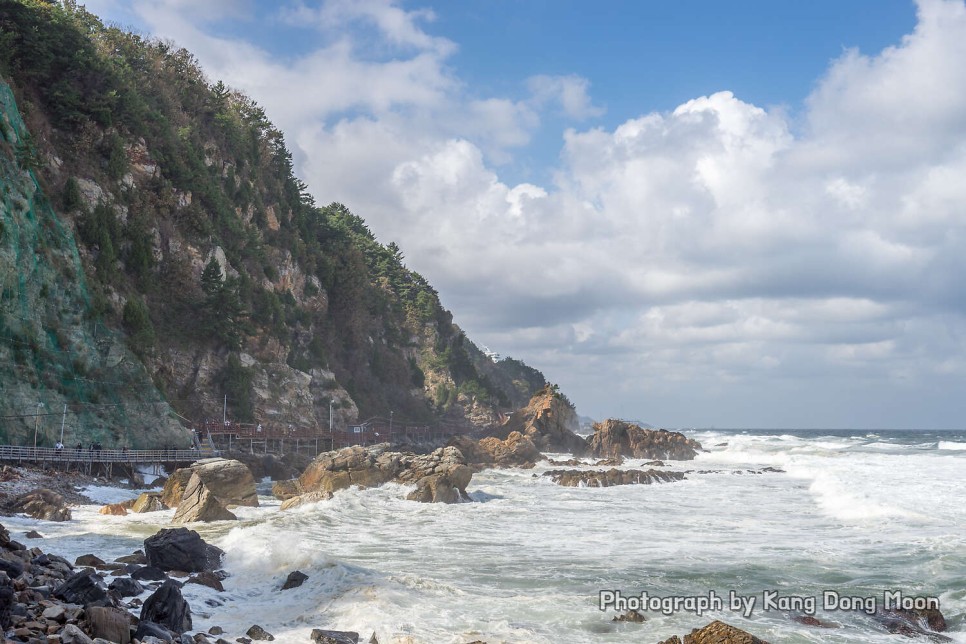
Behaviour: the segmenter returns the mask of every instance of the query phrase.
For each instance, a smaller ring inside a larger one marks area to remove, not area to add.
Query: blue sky
[[[285,133],[300,173],[320,202],[340,201],[365,218],[382,242],[399,242],[411,267],[426,275],[473,340],[542,368],[589,416],[629,415],[663,426],[836,427],[963,427],[961,396],[966,380],[966,208],[966,7],[961,0],[817,2],[610,2],[479,0],[430,3],[383,0],[244,1],[92,0],[87,7],[104,18],[173,40],[194,52],[209,75],[253,96]]]

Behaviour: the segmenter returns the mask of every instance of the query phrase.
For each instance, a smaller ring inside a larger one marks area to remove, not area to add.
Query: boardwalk
[[[202,458],[220,455],[210,450],[161,449],[157,450],[137,450],[103,449],[99,450],[68,448],[61,449],[40,447],[37,448],[5,445],[0,447],[0,462],[57,463],[73,463],[88,464],[93,463],[116,464],[120,463],[145,464],[192,462]]]

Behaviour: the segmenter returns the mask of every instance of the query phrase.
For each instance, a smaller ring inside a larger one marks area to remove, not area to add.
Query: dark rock
[[[632,609],[623,614],[614,617],[612,621],[620,622],[641,623],[646,622],[646,617],[636,610]]]
[[[811,615],[801,615],[791,618],[795,621],[804,625],[823,628],[837,628],[836,625],[823,622]]]
[[[18,561],[12,560],[8,560],[0,556],[0,572],[6,573],[11,578],[18,578],[24,571],[24,564]]]
[[[178,635],[192,628],[191,612],[188,604],[183,598],[179,585],[171,580],[168,580],[144,602],[140,615],[141,621],[153,622],[166,628]]]
[[[646,484],[679,481],[685,478],[683,472],[664,471],[652,469],[644,471],[640,470],[621,470],[614,468],[606,471],[598,470],[548,470],[542,475],[551,477],[554,482],[560,485],[574,487],[582,486],[589,487],[607,487],[632,484]]]
[[[85,566],[94,567],[105,564],[105,562],[99,558],[92,554],[88,554],[77,557],[74,565],[79,566]]]
[[[219,626],[212,626],[208,631],[208,633],[215,636],[224,634],[224,630]]]
[[[165,571],[155,566],[142,566],[130,574],[131,579],[139,581],[160,581],[165,579],[166,577]]]
[[[253,640],[266,641],[274,641],[274,636],[266,631],[260,625],[253,625],[246,631],[246,635]]]
[[[91,572],[81,571],[73,575],[53,591],[54,597],[69,603],[87,606],[112,606],[113,602],[101,577]]]
[[[301,586],[309,577],[300,571],[297,570],[289,573],[281,589],[282,590],[287,590]]]
[[[45,538],[38,532],[34,530],[29,530],[31,531],[26,532],[24,536],[29,539],[41,539]]]
[[[313,629],[311,633],[311,639],[318,644],[358,644],[359,636],[358,632],[337,631],[331,630]]]
[[[224,587],[219,577],[212,572],[208,571],[204,571],[189,578],[186,583],[198,584],[201,585],[206,586],[220,592],[224,592]]]
[[[149,564],[165,570],[182,570],[190,572],[200,572],[217,568],[224,553],[218,548],[205,542],[196,532],[186,528],[163,529],[145,541],[145,553]]]
[[[135,579],[123,577],[118,577],[109,582],[108,589],[118,597],[135,597],[139,595],[144,591],[144,587]]]
[[[14,592],[12,587],[7,585],[0,585],[0,631],[5,631],[11,627],[11,616],[14,600]]]
[[[93,644],[93,640],[89,637],[77,626],[73,624],[68,624],[59,632],[61,644]]]
[[[147,559],[143,552],[139,550],[134,553],[116,558],[115,561],[124,564],[140,564],[142,565],[147,563]]]
[[[135,639],[142,640],[148,636],[154,637],[165,642],[174,642],[175,635],[170,631],[161,625],[147,621],[141,620],[139,623],[135,633]]]

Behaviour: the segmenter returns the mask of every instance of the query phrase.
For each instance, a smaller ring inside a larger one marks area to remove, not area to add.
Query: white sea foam
[[[766,588],[781,588],[791,594],[819,595],[824,587],[863,596],[913,584],[918,594],[939,594],[956,642],[966,642],[961,571],[966,568],[966,452],[953,440],[941,441],[938,449],[924,449],[922,440],[896,441],[885,432],[873,437],[851,436],[702,432],[695,434],[709,450],[692,462],[670,463],[670,469],[690,472],[685,481],[659,485],[598,488],[560,488],[541,474],[552,467],[545,461],[532,470],[485,471],[475,474],[468,490],[478,502],[448,506],[418,504],[404,500],[411,487],[392,484],[373,490],[346,490],[327,501],[280,513],[276,500],[263,498],[261,508],[236,508],[240,521],[190,525],[226,551],[226,593],[188,584],[184,591],[195,612],[195,629],[223,626],[234,639],[256,622],[274,634],[277,642],[307,641],[312,627],[360,631],[365,641],[373,631],[381,642],[656,642],[721,617],[769,641],[890,643],[895,638],[848,614],[818,615],[844,626],[822,632],[793,623],[783,613],[757,613],[748,621],[727,610],[710,616],[651,614],[646,624],[615,624],[594,606],[599,589],[617,589],[660,596],[736,592],[759,595]],[[48,540],[39,544],[51,552],[125,554],[170,521],[173,511],[105,518],[92,506],[76,509],[74,522],[40,526]],[[295,568],[310,576],[302,587],[279,592],[284,577]],[[37,523],[21,518],[3,519],[15,537]],[[751,474],[769,465],[784,471]]]

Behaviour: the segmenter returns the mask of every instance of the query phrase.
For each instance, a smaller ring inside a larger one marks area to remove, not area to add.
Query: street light
[[[392,434],[393,416],[394,412],[391,409],[390,414],[390,421],[389,425],[390,441],[391,439]]]
[[[37,411],[35,417],[34,447],[36,450],[37,446],[37,440],[39,421],[40,415],[40,411],[45,405],[41,402],[37,402]]]

